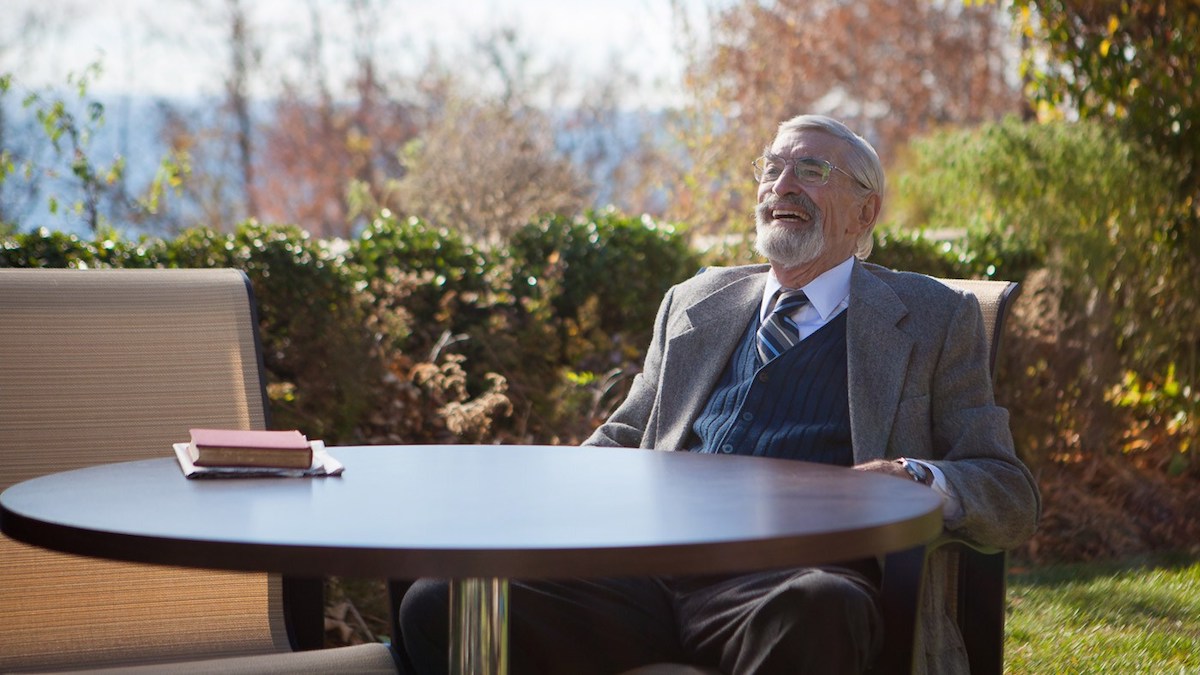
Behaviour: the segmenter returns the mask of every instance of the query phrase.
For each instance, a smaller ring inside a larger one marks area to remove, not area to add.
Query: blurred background
[[[274,422],[335,443],[464,442],[578,443],[609,412],[640,367],[657,303],[665,290],[703,265],[749,262],[755,183],[749,167],[783,119],[806,111],[835,115],[875,144],[888,170],[888,189],[872,262],[942,276],[1010,279],[1023,285],[1005,335],[996,395],[1009,408],[1020,454],[1037,474],[1046,503],[1041,530],[1014,558],[1023,564],[1124,559],[1167,551],[1200,558],[1200,461],[1196,456],[1200,330],[1200,100],[1200,6],[1193,0],[983,0],[466,0],[448,7],[411,0],[111,0],[7,0],[0,29],[0,266],[232,266],[247,270],[259,301]]]
[[[897,165],[911,136],[1031,113],[1022,96],[1021,34],[1004,6],[951,2],[771,3],[695,0],[623,0],[616,2],[498,0],[461,3],[453,12],[403,0],[312,0],[303,3],[206,0],[84,2],[14,0],[0,39],[0,64],[13,78],[4,101],[4,139],[12,163],[43,168],[5,180],[1,215],[5,221],[81,232],[107,224],[124,232],[173,232],[199,223],[225,229],[246,218],[293,223],[318,236],[354,236],[380,207],[445,223],[474,236],[502,235],[537,214],[607,206],[682,222],[707,235],[745,229],[749,215],[746,165],[770,139],[778,121],[803,111],[832,113],[869,138],[890,165]],[[36,129],[60,102],[75,127],[49,151],[69,163],[82,152],[99,177],[81,211],[70,208],[78,173],[52,170],[45,145],[55,132]],[[168,196],[153,181],[162,167],[179,179]],[[151,208],[138,208],[138,197],[170,196]],[[47,206],[51,195],[60,196],[60,210]]]

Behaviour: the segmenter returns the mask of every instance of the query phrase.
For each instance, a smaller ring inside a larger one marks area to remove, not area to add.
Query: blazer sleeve
[[[930,411],[932,442],[932,461],[944,474],[948,483],[960,499],[963,509],[962,517],[946,524],[950,534],[984,546],[1005,549],[1017,546],[1033,535],[1040,512],[1040,496],[1033,476],[1016,455],[1007,410],[996,405],[988,364],[988,346],[978,303],[973,296],[963,294],[949,321],[944,342],[935,363],[930,390]]]

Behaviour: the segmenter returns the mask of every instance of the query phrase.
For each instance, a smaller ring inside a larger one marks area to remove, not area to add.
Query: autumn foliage
[[[713,45],[694,51],[686,79],[695,101],[677,132],[692,161],[673,186],[675,197],[667,216],[709,231],[746,227],[753,196],[748,165],[774,135],[776,124],[804,111],[832,114],[871,140],[883,158],[900,156],[907,139],[941,128],[967,126],[995,120],[1021,109],[1019,83],[1013,81],[1011,42],[1003,10],[997,6],[903,0],[868,0],[847,3],[830,0],[780,0],[768,3],[746,0],[717,11],[712,23]]]

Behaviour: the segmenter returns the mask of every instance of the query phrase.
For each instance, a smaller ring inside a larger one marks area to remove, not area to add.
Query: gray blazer
[[[994,549],[1012,549],[1033,534],[1041,505],[1034,478],[1015,455],[1007,411],[994,403],[982,317],[976,299],[929,278],[856,261],[852,272],[847,322],[849,409],[855,462],[906,457],[927,460],[939,467],[962,501],[963,517],[946,523],[946,536]],[[625,401],[585,444],[683,450],[696,419],[760,303],[769,267],[758,265],[710,269],[670,289],[660,306],[646,360]],[[945,609],[947,557],[935,552],[928,565],[916,672],[967,672],[966,658],[959,633]]]

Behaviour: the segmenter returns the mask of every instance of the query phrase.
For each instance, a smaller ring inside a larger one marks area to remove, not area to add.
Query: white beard
[[[810,200],[805,202],[804,208],[813,218],[804,228],[790,228],[772,225],[769,214],[776,202],[764,202],[758,205],[755,212],[756,220],[756,251],[770,261],[785,268],[793,268],[812,262],[821,254],[825,247],[823,224],[823,215]]]

